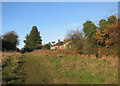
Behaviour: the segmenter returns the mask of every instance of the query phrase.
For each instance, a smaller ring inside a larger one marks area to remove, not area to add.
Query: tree
[[[19,45],[18,36],[14,31],[10,31],[12,32],[9,32],[4,35],[3,34],[2,45],[3,50],[16,50],[17,48],[18,43]]]
[[[92,21],[86,21],[83,25],[83,30],[85,34],[85,36],[86,36],[90,38],[93,36],[96,31],[96,27],[97,28]]]
[[[72,30],[68,31],[67,35],[65,40],[71,41],[71,43],[70,43],[72,48],[75,48],[79,50],[82,50],[83,45],[82,47],[83,43],[83,38],[82,40],[83,36],[83,32],[80,32],[78,28],[76,31]]]
[[[36,44],[38,45],[35,45],[33,49],[38,49],[36,50],[41,49],[44,47],[40,44]]]
[[[25,46],[25,48],[28,48],[33,49],[36,45],[41,44],[43,44],[40,42],[42,42],[40,34],[40,32],[38,32],[38,30],[36,26],[33,26],[32,31],[31,29],[29,36],[27,33],[26,38],[26,40],[24,40]]]
[[[102,18],[99,22],[99,29],[101,33],[104,29],[107,29],[107,25],[106,27],[107,23],[107,20],[103,19]]]
[[[101,32],[105,31],[103,30],[108,28],[107,25],[115,24],[117,21],[117,20],[116,16],[113,15],[109,17],[106,19],[108,20],[102,19],[99,21],[99,31]]]
[[[90,57],[90,54],[95,53],[96,53],[97,49],[96,51],[97,47],[94,39],[86,37],[84,37],[84,33],[78,30],[78,29],[74,31],[75,30],[72,30],[68,31],[68,33],[66,37],[66,40],[70,40],[71,41],[70,45],[72,48],[73,49],[77,50],[78,54],[79,53],[89,54]]]
[[[29,35],[27,34],[25,38],[27,39],[25,40],[24,41],[26,49],[27,48],[29,48],[30,44],[29,45],[30,38],[29,40]]]
[[[104,29],[104,31],[102,32],[96,32],[95,36],[94,37],[99,44],[99,45],[108,47],[113,44],[118,42],[119,26],[120,22],[116,22],[115,24],[107,25],[107,28],[109,29]]]
[[[116,16],[112,15],[113,16],[108,17],[107,22],[109,24],[115,24],[117,20]]]

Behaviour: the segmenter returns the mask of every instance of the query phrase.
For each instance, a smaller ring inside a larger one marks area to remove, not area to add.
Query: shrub
[[[23,51],[26,52],[32,52],[33,50],[33,48],[24,48]]]
[[[42,49],[44,47],[40,44],[38,44],[33,48],[37,50],[39,49]]]
[[[50,45],[49,44],[45,44],[47,45],[44,45],[44,49],[50,49]]]

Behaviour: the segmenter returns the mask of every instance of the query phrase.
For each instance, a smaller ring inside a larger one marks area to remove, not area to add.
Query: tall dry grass
[[[116,68],[118,68],[118,57],[117,56],[115,57],[114,55],[114,58],[111,54],[111,56],[102,55],[102,58],[96,58],[96,55],[92,54],[91,54],[90,58],[89,55],[79,54],[78,55],[75,51],[65,50],[33,50],[35,51],[31,52],[31,54],[39,56],[40,55],[64,55],[73,56],[77,58],[77,57],[81,57],[87,59],[93,59],[102,61],[106,61],[107,63],[107,65],[111,65],[112,66],[117,70]]]
[[[1,53],[2,59],[3,64],[7,59],[9,57],[13,58],[17,56],[21,55],[21,53],[14,51],[12,52],[3,52]]]
[[[49,54],[52,55],[50,54],[55,55],[76,55],[77,53],[75,51],[65,50],[60,49],[62,50],[45,50],[41,49],[43,50],[35,50],[32,52],[31,53],[31,54],[40,55],[45,55]]]

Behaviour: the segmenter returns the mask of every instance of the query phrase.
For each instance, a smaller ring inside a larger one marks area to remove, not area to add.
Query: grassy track
[[[25,84],[112,84],[110,83],[114,84],[118,82],[118,73],[117,69],[118,65],[117,64],[117,60],[111,59],[110,61],[104,60],[100,59],[102,60],[87,58],[84,57],[86,56],[77,56],[59,55],[44,55],[40,54],[40,55],[29,54],[25,54],[24,59],[25,63],[24,66],[24,70],[26,74],[25,79]]]

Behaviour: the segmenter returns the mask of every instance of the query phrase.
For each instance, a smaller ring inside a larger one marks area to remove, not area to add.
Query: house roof
[[[60,41],[62,42],[57,43],[54,45],[52,46],[59,46],[64,44],[64,42]]]
[[[51,47],[55,46],[59,46],[64,45],[64,42],[62,41],[53,45],[51,45]]]
[[[64,45],[66,46],[67,45],[70,43],[71,43],[71,41],[65,42],[62,41],[53,45],[51,45],[51,47]]]

